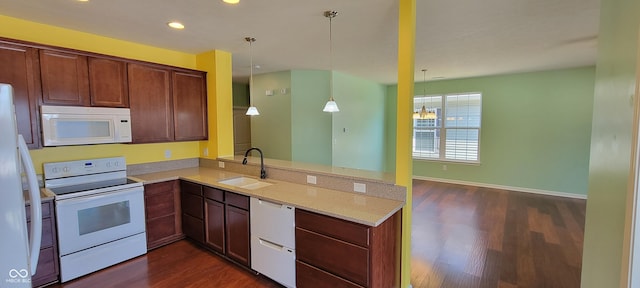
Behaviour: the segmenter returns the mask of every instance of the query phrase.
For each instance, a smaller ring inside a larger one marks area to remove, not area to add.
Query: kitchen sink
[[[246,189],[253,190],[265,187],[272,185],[272,183],[267,182],[258,180],[254,178],[241,176],[218,181],[218,183],[236,187]]]

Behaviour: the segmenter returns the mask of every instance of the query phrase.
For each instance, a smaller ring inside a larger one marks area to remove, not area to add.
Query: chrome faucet
[[[264,166],[264,160],[262,151],[258,148],[256,147],[252,147],[245,152],[244,158],[242,162],[243,166],[247,164],[247,157],[249,153],[253,150],[257,150],[260,154],[261,166],[260,177],[261,179],[265,179],[266,177],[266,172]]]

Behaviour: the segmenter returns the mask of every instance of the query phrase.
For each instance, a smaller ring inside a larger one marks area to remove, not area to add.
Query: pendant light
[[[413,119],[437,119],[437,116],[435,112],[430,107],[427,111],[425,104],[423,103],[422,107],[419,112],[417,111],[413,113]],[[427,69],[422,69],[423,75],[423,98],[424,100],[427,96],[426,91],[426,73]],[[431,98],[431,97],[429,97],[429,103],[431,107]]]
[[[329,36],[330,68],[330,97],[323,110],[325,112],[339,112],[339,109],[333,97],[333,67],[332,62],[333,64],[332,51],[332,19],[337,15],[338,11],[325,11],[324,16],[329,19]]]
[[[247,111],[245,115],[253,116],[260,115],[258,109],[254,106],[253,101],[253,68],[252,44],[252,43],[256,41],[256,38],[250,37],[245,37],[245,41],[249,42],[250,48],[250,68],[249,89],[249,94],[250,106]]]

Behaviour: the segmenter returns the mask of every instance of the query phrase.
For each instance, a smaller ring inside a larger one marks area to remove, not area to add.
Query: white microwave
[[[43,142],[44,146],[57,146],[112,143],[132,142],[131,129],[130,109],[124,108],[87,107],[69,106],[53,106],[41,105],[41,114]]]

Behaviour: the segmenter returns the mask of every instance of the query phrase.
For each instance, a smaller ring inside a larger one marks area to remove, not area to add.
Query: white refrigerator
[[[27,147],[22,136],[17,134],[15,110],[13,102],[13,88],[7,84],[0,84],[0,260],[0,287],[31,287],[31,276],[35,274],[38,260],[42,228],[40,194],[34,169]],[[28,182],[29,197],[31,202],[31,223],[30,240],[27,231],[25,207],[25,200],[23,191],[22,178],[23,172]]]

